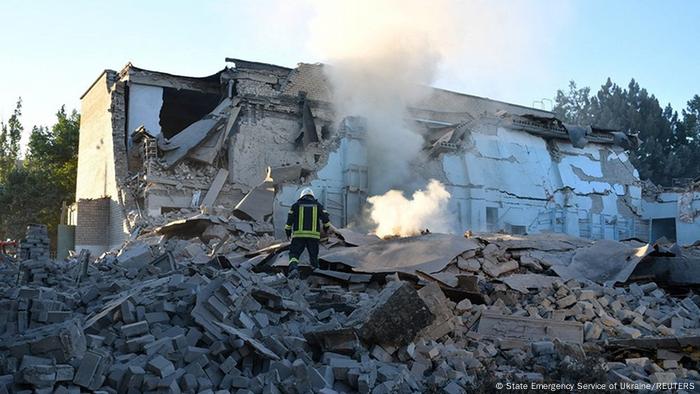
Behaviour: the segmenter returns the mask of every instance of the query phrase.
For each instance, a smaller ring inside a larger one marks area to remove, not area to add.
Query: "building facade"
[[[145,220],[154,220],[177,210],[193,211],[204,205],[210,211],[233,212],[237,217],[272,223],[279,236],[288,209],[302,187],[311,185],[339,227],[362,221],[372,177],[383,169],[371,167],[367,155],[367,130],[361,118],[337,119],[331,101],[332,89],[320,64],[302,64],[292,68],[227,58],[230,65],[209,77],[195,78],[139,69],[130,64],[119,72],[105,70],[83,96],[76,200],[77,212],[76,249],[86,248],[97,253],[117,246]],[[412,166],[417,185],[437,178],[450,191],[449,207],[453,231],[502,231],[519,234],[551,231],[589,238],[621,239],[634,237],[646,240],[670,234],[672,209],[673,201],[651,202],[642,197],[642,183],[627,154],[635,139],[618,131],[563,124],[550,112],[439,89],[427,88],[422,100],[407,110],[416,131],[424,137],[424,151]],[[693,242],[698,236],[695,218],[700,197],[694,193],[684,219],[690,225],[673,234],[680,242]]]

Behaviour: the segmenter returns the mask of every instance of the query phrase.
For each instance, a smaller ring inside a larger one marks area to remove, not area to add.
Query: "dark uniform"
[[[288,237],[291,237],[291,243],[289,253],[290,270],[295,270],[299,262],[299,257],[305,248],[308,250],[311,265],[316,269],[318,266],[318,261],[319,243],[322,227],[327,231],[331,225],[328,213],[320,203],[312,195],[308,194],[303,196],[296,202],[292,206],[289,211],[285,231]]]

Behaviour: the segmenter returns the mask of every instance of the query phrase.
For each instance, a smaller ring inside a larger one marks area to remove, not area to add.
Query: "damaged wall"
[[[311,168],[315,165],[314,154],[318,155],[320,161],[321,150],[314,152],[314,148],[301,150],[295,146],[295,140],[300,132],[299,121],[297,117],[267,110],[248,105],[241,111],[239,127],[230,140],[229,149],[232,149],[233,162],[229,164],[230,181],[249,189],[258,185],[264,180],[268,166],[273,167],[288,165],[300,165],[305,168]]]
[[[81,128],[81,176],[102,179],[102,190],[95,190],[101,183],[79,182],[79,197],[117,196],[117,182],[126,176],[124,147],[115,141],[142,124],[153,134],[165,133],[164,124],[173,124],[165,107],[178,102],[175,92],[217,97],[217,105],[199,100],[199,108],[185,100],[180,103],[201,119],[190,119],[195,124],[216,117],[218,127],[200,131],[191,148],[186,140],[175,149],[186,149],[174,159],[167,141],[158,140],[164,170],[148,176],[144,186],[136,192],[141,208],[128,201],[114,206],[128,212],[136,209],[155,218],[172,209],[196,209],[218,171],[227,170],[228,178],[215,204],[231,210],[249,191],[263,183],[269,167],[297,175],[272,182],[277,193],[271,209],[275,224],[284,223],[288,208],[298,197],[299,188],[310,184],[330,213],[332,221],[341,227],[361,218],[371,176],[384,169],[368,167],[364,128],[348,120],[339,123],[329,103],[332,95],[321,65],[301,64],[294,69],[227,58],[234,66],[206,78],[184,77],[138,69],[130,65],[118,76],[128,88],[128,111],[109,105],[110,95],[92,87],[84,102],[85,123]],[[444,90],[432,89],[409,113],[426,137],[425,157],[413,164],[416,188],[424,186],[432,177],[444,183],[451,194],[450,209],[454,216],[453,231],[504,231],[515,233],[560,232],[582,237],[617,239],[649,236],[649,226],[641,217],[641,188],[638,175],[623,150],[599,135],[581,148],[573,147],[564,129],[549,125],[537,132],[537,121],[554,119],[549,112]],[[197,158],[191,149],[203,150],[210,152]],[[127,116],[126,123],[119,127],[114,120]],[[203,113],[213,104],[217,109]]]
[[[220,100],[220,94],[186,89],[180,89],[130,82],[129,86],[128,111],[128,121],[127,130],[131,133],[143,124],[150,134],[156,136],[161,134],[166,138],[170,138],[214,109]]]
[[[124,142],[124,129],[125,113],[123,91],[123,86],[117,86],[117,73],[108,69],[97,79],[93,85],[81,98],[81,118],[79,144],[78,168],[76,183],[76,201],[109,198],[109,216],[97,215],[95,210],[78,210],[78,223],[101,221],[101,230],[106,233],[102,245],[96,245],[93,238],[86,238],[87,233],[76,229],[76,250],[87,248],[96,253],[120,245],[127,231],[116,178],[126,175],[126,160]]]
[[[161,133],[160,118],[160,113],[163,103],[163,88],[158,86],[153,86],[137,84],[132,84],[129,89],[128,118],[127,130],[131,131],[135,130],[142,125],[153,135],[157,135]]]
[[[353,127],[348,121],[342,126],[340,131],[343,136],[337,148],[328,154],[328,158],[324,166],[316,172],[315,178],[310,182],[316,196],[329,213],[331,221],[337,226],[344,227],[351,223],[360,221],[363,207],[368,194],[368,180],[367,153],[365,137],[365,131],[360,127]],[[279,186],[275,199],[273,211],[275,224],[286,222],[287,214],[291,206],[298,198],[303,185],[293,184],[284,184]],[[283,236],[283,226],[276,226],[276,235]]]
[[[442,159],[445,183],[450,186],[452,211],[460,217],[460,226],[477,231],[499,231],[536,233],[543,231],[565,232],[571,235],[598,238],[620,239],[630,236],[631,227],[627,225],[616,228],[612,225],[591,231],[591,221],[615,218],[618,222],[639,220],[640,188],[638,176],[624,153],[616,154],[611,146],[591,143],[582,149],[574,148],[568,141],[554,140],[549,143],[542,137],[509,129],[491,120],[485,120],[468,135],[465,152],[445,154]],[[631,207],[620,208],[619,199],[629,200]]]
[[[675,241],[683,245],[692,244],[700,239],[700,191],[694,191],[690,190],[685,192],[661,192],[654,196],[645,197],[642,201],[642,207],[645,217],[650,218],[650,236],[657,237],[664,236],[670,240]]]

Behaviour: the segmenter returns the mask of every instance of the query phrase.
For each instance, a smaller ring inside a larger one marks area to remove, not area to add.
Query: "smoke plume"
[[[411,164],[417,162],[424,143],[423,137],[416,132],[408,108],[416,104],[427,91],[424,87],[433,83],[443,52],[442,47],[448,40],[452,18],[446,1],[429,2],[407,1],[370,1],[362,0],[355,2],[318,2],[318,43],[323,49],[330,65],[324,68],[332,87],[334,105],[338,119],[348,116],[360,116],[366,119],[370,194],[371,220],[377,224],[376,233],[383,236],[391,234],[408,235],[437,223],[432,219],[444,216],[443,210],[450,195],[438,181],[431,182],[425,191],[417,191],[411,200],[406,199],[401,191],[392,189],[407,190],[413,182]]]
[[[450,232],[447,204],[451,194],[446,190],[443,184],[433,178],[428,184],[426,190],[419,190],[414,192],[411,199],[407,199],[401,191],[391,190],[382,195],[374,196],[367,199],[370,205],[370,218],[376,226],[374,233],[381,237],[390,235],[409,236],[420,234],[422,230],[428,229],[432,232]]]
[[[447,2],[389,1],[373,1],[362,0],[350,2],[334,1],[316,3],[317,17],[312,36],[330,65],[325,69],[333,90],[333,102],[339,119],[352,114],[366,118],[368,155],[370,171],[370,194],[381,194],[392,188],[403,188],[411,176],[410,163],[415,160],[422,148],[423,140],[413,129],[407,109],[418,101],[426,90],[422,87],[433,82],[443,52],[441,48],[446,32],[443,26],[450,26]]]
[[[426,191],[414,193],[413,201],[405,199],[401,191],[409,192],[423,185],[412,166],[419,162],[424,139],[416,131],[408,109],[415,106],[430,91],[424,87],[435,84],[439,70],[465,82],[483,80],[492,87],[506,80],[509,75],[522,76],[526,66],[511,59],[532,58],[534,37],[540,45],[548,36],[533,28],[532,23],[522,24],[532,16],[528,5],[510,2],[474,0],[468,1],[444,0],[373,0],[335,1],[311,0],[312,19],[308,29],[310,47],[328,66],[324,68],[332,88],[334,105],[338,121],[346,116],[361,116],[366,119],[369,168],[370,215],[378,226],[377,233],[385,235],[395,231],[405,235],[426,227],[438,232],[442,228],[424,221],[446,216],[449,193],[438,182],[430,182]],[[411,209],[397,210],[394,203]],[[542,67],[535,67],[538,74],[542,72]],[[431,215],[420,214],[427,209]]]

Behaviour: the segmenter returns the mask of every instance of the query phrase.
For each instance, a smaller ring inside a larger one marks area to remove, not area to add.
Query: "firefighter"
[[[333,227],[330,222],[328,213],[320,202],[317,201],[311,188],[304,188],[300,194],[300,198],[292,206],[289,211],[285,230],[288,239],[291,237],[291,243],[289,251],[289,278],[297,278],[299,275],[298,270],[299,258],[305,248],[308,252],[312,268],[318,268],[318,258],[320,237],[322,228],[326,231],[334,231]]]

